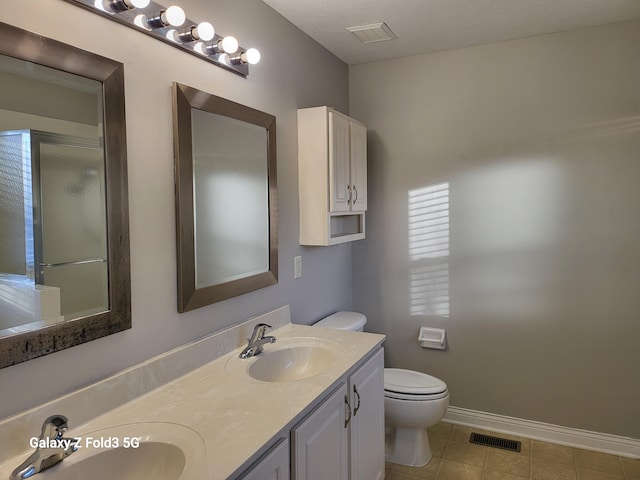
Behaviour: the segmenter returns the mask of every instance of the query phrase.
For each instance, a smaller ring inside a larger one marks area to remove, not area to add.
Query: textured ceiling
[[[590,26],[630,20],[640,19],[640,0],[262,0],[346,63],[351,64],[440,51]],[[384,21],[399,38],[387,41],[364,44],[345,28],[352,26],[379,23]]]

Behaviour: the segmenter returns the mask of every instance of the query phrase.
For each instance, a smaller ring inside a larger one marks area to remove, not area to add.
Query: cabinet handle
[[[354,205],[357,201],[358,197],[358,193],[357,189],[355,185],[354,184],[352,188],[354,192],[355,190],[355,200],[354,198],[353,203]]]
[[[345,420],[344,429],[345,427],[346,429],[350,422],[351,418],[351,406],[349,402],[348,395],[345,395],[344,400],[346,409],[347,417]]]
[[[356,385],[353,386],[354,394],[356,395],[357,403],[354,408],[353,414],[354,418],[357,414],[358,409],[359,410],[361,402],[361,398],[356,386]]]
[[[348,197],[347,204],[349,205],[351,203],[352,197],[352,193],[353,193],[350,185],[347,186]]]

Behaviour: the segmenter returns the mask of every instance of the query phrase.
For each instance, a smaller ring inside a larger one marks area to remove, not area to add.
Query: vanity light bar
[[[241,48],[234,36],[220,36],[209,22],[193,22],[187,18],[183,9],[176,5],[165,7],[150,0],[64,0],[70,3],[80,6],[100,15],[135,29],[225,69],[246,77],[249,73],[249,65],[258,63],[260,59],[260,52],[254,48]]]

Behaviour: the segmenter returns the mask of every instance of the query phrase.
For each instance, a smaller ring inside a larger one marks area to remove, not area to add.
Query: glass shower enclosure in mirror
[[[129,328],[131,323],[125,121],[124,116],[124,77],[122,64],[0,22],[0,368],[24,361]]]
[[[0,176],[2,183],[0,194],[0,271],[5,277],[5,283],[37,285],[36,291],[48,298],[43,302],[34,301],[20,305],[18,310],[7,308],[0,312],[0,328],[4,329],[40,320],[47,324],[108,310],[108,293],[106,207],[103,153],[97,138],[87,138],[29,130],[0,132]]]
[[[273,116],[222,98],[176,83],[174,87],[174,134],[176,165],[176,193],[178,264],[178,311],[183,312],[242,294],[277,283],[276,169],[275,120]]]

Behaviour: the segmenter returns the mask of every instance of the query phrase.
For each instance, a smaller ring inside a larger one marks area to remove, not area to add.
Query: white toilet
[[[391,368],[384,368],[385,441],[386,461],[399,464],[418,467],[427,464],[432,457],[431,450],[427,433],[427,428],[436,424],[443,418],[449,403],[449,396],[446,384],[438,378],[415,371]],[[366,322],[366,317],[361,313],[340,311],[319,321],[314,325],[334,329],[362,331]]]

